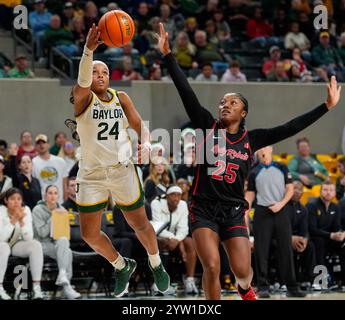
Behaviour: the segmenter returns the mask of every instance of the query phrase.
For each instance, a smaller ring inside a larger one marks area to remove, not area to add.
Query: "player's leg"
[[[159,291],[164,292],[168,290],[170,285],[170,280],[169,276],[166,272],[160,258],[157,239],[155,232],[151,224],[148,219],[146,213],[145,208],[142,204],[141,207],[126,211],[126,208],[122,207],[123,214],[127,222],[135,232],[139,241],[140,241],[146,250],[148,254],[149,260],[149,265],[153,273],[154,279],[156,284]]]
[[[219,278],[220,274],[220,266],[219,243],[220,239],[217,233],[209,228],[198,228],[193,231],[192,236],[195,248],[198,256],[201,262],[203,269],[202,284],[205,294],[205,298],[208,300],[220,300],[221,296],[221,287]]]
[[[186,257],[185,266],[186,270],[185,291],[187,293],[198,293],[198,291],[195,284],[195,280],[194,277],[197,260],[197,256],[195,248],[193,242],[192,238],[188,235],[183,241],[183,245],[186,253]]]

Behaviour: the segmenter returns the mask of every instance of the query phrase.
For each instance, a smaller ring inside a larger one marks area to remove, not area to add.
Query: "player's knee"
[[[212,262],[210,262],[204,266],[204,270],[205,274],[208,278],[212,278],[216,279],[219,278],[220,273],[220,269],[219,264]]]
[[[233,269],[233,272],[236,278],[241,281],[246,281],[252,277],[252,271],[251,267],[243,267],[236,270]]]

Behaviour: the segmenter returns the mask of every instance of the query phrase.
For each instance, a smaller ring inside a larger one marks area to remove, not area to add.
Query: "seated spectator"
[[[198,28],[198,24],[196,18],[194,17],[188,17],[185,22],[186,26],[186,32],[190,41],[193,43],[194,43],[195,36],[195,32],[196,32]]]
[[[49,50],[53,47],[55,47],[68,57],[79,54],[81,52],[81,48],[74,43],[73,33],[69,30],[65,29],[61,27],[61,18],[57,15],[51,17],[50,26],[51,27],[44,32],[44,42],[45,48]]]
[[[340,200],[344,198],[345,196],[345,157],[343,157],[338,160],[338,167],[340,174],[340,175],[336,180],[336,196],[337,200]]]
[[[273,46],[269,49],[270,59],[266,61],[263,65],[262,69],[262,73],[267,77],[270,73],[274,73],[274,72],[276,68],[276,64],[280,61],[282,61],[281,58],[281,51],[279,47],[277,46]]]
[[[201,68],[201,72],[202,71],[195,79],[197,81],[203,81],[217,82],[218,80],[218,79],[217,75],[213,74],[213,67],[211,63],[204,63]]]
[[[267,75],[267,81],[278,82],[288,82],[289,80],[287,73],[285,70],[285,66],[283,61],[278,61],[276,64],[275,68],[272,72]]]
[[[66,210],[58,204],[58,189],[54,186],[48,186],[45,191],[44,201],[40,201],[34,208],[32,212],[33,220],[34,234],[35,238],[41,242],[44,254],[57,261],[59,272],[55,285],[62,286],[63,292],[62,290],[63,296],[69,299],[75,299],[80,297],[81,295],[73,289],[70,283],[72,276],[72,270],[73,256],[68,238],[62,237],[57,240],[53,240],[51,237],[51,219],[52,211],[62,212],[66,212]]]
[[[171,10],[169,5],[164,3],[160,5],[160,20],[164,25],[165,29],[169,34],[169,39],[172,40],[176,37],[174,35],[175,33],[176,28],[175,26],[175,22],[173,18],[171,18]]]
[[[190,203],[191,199],[190,191],[191,187],[187,179],[181,178],[180,177],[177,181],[177,185],[181,188],[182,191],[181,200],[185,201],[188,205]]]
[[[67,179],[68,173],[66,170],[66,163],[62,158],[49,154],[49,142],[47,136],[43,134],[39,134],[35,139],[38,155],[32,160],[33,164],[33,176],[39,180],[41,186],[42,196],[43,199],[45,195],[45,190],[48,186],[53,184],[58,188],[59,192],[59,203],[61,204],[67,197]]]
[[[149,21],[149,26],[150,26],[147,32],[145,32],[145,36],[149,44],[149,47],[152,49],[157,47],[157,41],[156,34],[159,34],[159,24],[161,21],[160,17],[155,16],[157,17],[152,17]]]
[[[182,191],[180,187],[173,185],[166,190],[166,199],[156,199],[151,203],[152,213],[152,220],[160,222],[169,222],[168,228],[162,231],[157,238],[160,250],[163,258],[167,258],[163,251],[171,252],[177,250],[179,250],[186,267],[186,277],[184,282],[185,286],[185,293],[189,294],[198,293],[198,290],[195,285],[194,276],[197,259],[196,252],[191,237],[187,235],[189,231],[188,224],[188,218],[189,214],[187,204],[185,201],[181,200]],[[167,259],[161,259],[167,269]]]
[[[297,279],[300,283],[307,282],[313,284],[315,276],[314,272],[315,262],[315,250],[313,242],[309,241],[308,224],[308,211],[300,202],[303,192],[303,184],[299,181],[293,181],[294,189],[294,194],[292,198],[292,210],[289,211],[292,231],[292,244],[295,260],[295,266]],[[318,287],[313,285],[313,288],[318,289]]]
[[[208,0],[206,4],[199,13],[197,19],[199,23],[200,26],[203,27],[205,26],[207,21],[211,19],[214,13],[218,8],[219,2],[219,0]]]
[[[76,189],[77,185],[76,181],[76,177],[71,177],[69,178],[68,179],[68,187],[67,192],[68,198],[67,200],[63,202],[62,207],[63,207],[69,212],[78,212],[78,210],[76,202]]]
[[[246,27],[248,37],[254,45],[257,45],[261,47],[265,47],[270,46],[274,44],[278,44],[279,39],[273,36],[273,32],[272,25],[265,19],[263,15],[263,11],[261,7],[255,7],[254,14],[253,18],[248,20]]]
[[[66,168],[67,172],[69,172],[77,161],[75,148],[72,142],[68,140],[65,141],[63,148],[63,155],[64,153],[63,159],[64,159],[66,164]]]
[[[274,21],[273,22],[273,34],[278,37],[285,37],[289,30],[288,19],[287,19],[285,10],[282,8],[278,8],[276,12]]]
[[[18,55],[15,60],[15,67],[13,68],[8,71],[8,77],[11,78],[33,78],[36,76],[35,75],[29,67],[28,61],[25,55]]]
[[[20,145],[18,149],[17,156],[17,162],[19,162],[21,157],[24,155],[29,155],[31,159],[32,158],[33,158],[37,155],[37,151],[34,144],[33,143],[32,133],[29,131],[23,131],[20,136]]]
[[[296,47],[300,49],[302,53],[309,54],[310,45],[310,41],[309,40],[304,33],[300,32],[299,22],[292,22],[290,25],[290,31],[285,37],[285,42],[284,40],[285,48],[291,50],[292,50]]]
[[[158,81],[162,80],[162,73],[160,65],[156,63],[152,65],[149,70],[148,80]]]
[[[225,48],[225,45],[230,42],[231,38],[231,34],[229,25],[225,20],[223,11],[219,9],[218,9],[214,11],[213,16],[213,21],[215,22],[216,30],[216,35],[220,42],[222,48]]]
[[[303,73],[300,70],[300,66],[297,62],[293,61],[292,60],[291,65],[289,72],[289,78],[290,82],[311,82],[313,81],[313,77],[311,76],[309,72]]]
[[[139,3],[136,14],[135,13],[134,17],[138,31],[138,34],[141,35],[143,31],[144,32],[149,29],[149,23],[150,17],[148,4],[145,2],[143,1]]]
[[[183,70],[187,70],[191,68],[192,66],[194,56],[196,52],[196,47],[191,43],[187,33],[183,32],[180,32],[177,36],[172,51],[173,55],[174,54],[179,65]]]
[[[34,0],[34,11],[29,13],[29,24],[34,36],[35,43],[36,47],[36,54],[39,58],[43,57],[44,52],[43,51],[43,42],[44,32],[49,28],[52,15],[45,7],[45,0]]]
[[[31,157],[27,154],[25,154],[20,157],[18,163],[18,156],[19,150],[15,147],[11,147],[10,154],[11,163],[10,168],[10,173],[12,180],[13,186],[21,190],[23,194],[23,198],[24,204],[28,206],[32,210],[41,199],[42,198],[41,191],[40,181],[32,176],[33,166]]]
[[[9,172],[10,165],[8,149],[8,143],[4,140],[0,139],[0,156],[2,156],[4,160],[5,169],[4,170],[4,174],[8,174]]]
[[[290,171],[294,180],[298,180],[302,182],[305,186],[310,187],[321,183],[328,179],[329,174],[327,170],[320,161],[318,161],[315,157],[311,155],[310,144],[308,138],[299,138],[296,142],[298,152],[298,156],[294,157],[288,164],[289,171]]]
[[[220,41],[217,35],[216,29],[216,25],[214,21],[213,20],[210,20],[206,21],[205,29],[207,36],[207,38],[208,42],[216,48],[220,48]]]
[[[94,23],[97,25],[99,20],[98,9],[96,5],[93,1],[87,1],[85,5],[84,12],[84,16],[85,30],[87,31],[91,28]]]
[[[222,82],[232,82],[230,83],[240,82],[244,83],[247,82],[246,75],[240,71],[240,63],[237,61],[232,61],[229,66],[229,67],[222,76],[221,81]]]
[[[60,131],[56,133],[54,137],[54,145],[50,147],[49,152],[51,154],[56,156],[63,157],[63,146],[65,145],[67,138],[66,134],[64,132]]]
[[[345,235],[345,231],[342,231],[341,220],[341,214],[337,205],[332,202],[336,195],[335,185],[329,182],[324,182],[321,187],[321,193],[316,202],[307,203],[309,222],[309,229],[311,240],[314,244],[316,252],[316,265],[326,265],[326,254],[335,252],[339,254],[341,267],[341,275],[342,285],[345,285],[345,248],[344,243]]]
[[[314,38],[315,32],[314,26],[313,23],[309,17],[309,15],[304,12],[299,12],[297,21],[298,20],[300,27],[300,31],[305,34],[307,38],[311,40]]]
[[[74,42],[79,48],[83,49],[85,44],[86,38],[86,32],[84,24],[84,20],[83,17],[77,16],[72,19],[72,25],[71,29],[73,37]]]
[[[195,59],[197,63],[201,65],[202,64],[208,62],[219,61],[223,61],[223,58],[219,51],[211,44],[207,42],[207,36],[205,31],[199,30],[195,32],[195,43],[197,51],[196,52]]]
[[[75,16],[75,12],[73,3],[71,2],[67,2],[64,4],[63,11],[61,18],[63,28],[71,30],[73,29],[73,20]]]
[[[11,188],[12,188],[13,184],[12,185],[12,180],[9,176],[5,175],[4,176],[5,162],[4,157],[0,155],[0,194],[4,193]]]
[[[134,70],[133,61],[132,63],[132,58],[128,56],[124,56],[122,60],[122,70],[118,68],[113,70],[111,74],[111,80],[122,80],[126,81],[131,80],[129,81],[136,80],[143,80],[143,78],[140,74],[140,73]]]
[[[337,49],[330,44],[330,36],[328,32],[324,31],[319,34],[320,43],[312,49],[312,56],[315,66],[324,68],[330,75],[336,75],[339,82],[344,81],[345,77],[345,71],[343,61],[342,61]]]
[[[33,299],[43,299],[43,296],[40,284],[43,266],[43,255],[41,243],[33,239],[33,234],[32,217],[30,209],[23,204],[23,196],[20,190],[11,187],[5,194],[2,200],[2,205],[0,205],[0,300],[10,300],[11,298],[6,292],[3,287],[3,282],[7,267],[8,261],[10,254],[17,257],[25,258],[29,258],[30,270],[32,275],[33,291]]]
[[[144,184],[145,197],[148,202],[151,203],[153,199],[154,199],[158,196],[165,194],[167,186],[169,186],[171,182],[169,175],[168,168],[168,164],[166,160],[162,157],[157,157],[151,160],[150,168],[148,177],[145,179]]]

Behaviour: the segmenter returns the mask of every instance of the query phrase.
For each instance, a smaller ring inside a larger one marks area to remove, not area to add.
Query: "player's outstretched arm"
[[[178,91],[181,98],[186,111],[194,126],[207,129],[207,128],[211,128],[214,122],[214,119],[211,113],[200,105],[200,103],[189,83],[185,75],[179,66],[170,49],[168,32],[167,34],[162,23],[160,23],[160,35],[157,35],[159,48],[164,57],[168,67],[168,71]]]
[[[79,70],[77,84],[73,89],[73,94],[75,111],[75,115],[80,114],[87,105],[91,98],[91,88],[93,73],[93,53],[101,42],[99,40],[100,33],[97,26],[93,24],[88,33],[81,60],[79,66]]]
[[[341,93],[341,87],[337,83],[336,77],[333,75],[330,82],[327,86],[328,94],[326,102],[322,104],[314,109],[302,115],[297,117],[282,125],[269,129],[260,129],[250,130],[249,135],[250,139],[252,148],[254,152],[259,149],[269,145],[274,144],[278,142],[288,138],[294,135],[303,130],[315,122],[319,119],[330,110],[334,108],[338,103],[340,99]]]

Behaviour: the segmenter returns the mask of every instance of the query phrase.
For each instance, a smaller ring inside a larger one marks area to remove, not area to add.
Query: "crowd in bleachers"
[[[107,48],[104,44],[97,49],[98,56],[107,62],[111,69],[111,80],[169,80],[160,56],[157,51],[156,36],[159,22],[163,22],[170,36],[171,46],[179,64],[190,78],[200,81],[241,82],[256,80],[287,82],[326,82],[330,75],[336,74],[339,81],[345,81],[345,2],[341,0],[282,0],[278,1],[268,0],[256,1],[252,0],[227,0],[181,1],[168,0],[140,1],[96,1],[59,1],[42,0],[22,1],[30,9],[29,25],[35,45],[35,55],[43,64],[48,65],[49,52],[53,47],[68,57],[80,57],[88,30],[93,23],[97,23],[102,15],[107,11],[119,8],[126,11],[135,19],[136,31],[133,41],[123,48]],[[314,7],[321,4],[327,8],[328,18],[328,26],[326,30],[318,30],[312,25],[316,16],[313,12]],[[22,70],[25,66],[18,66],[16,61],[16,66],[13,72],[8,71],[9,66],[5,65],[1,66],[0,77],[29,77],[34,74]],[[10,4],[0,5],[0,15],[7,18],[2,20],[2,28],[11,28],[11,18]]]
[[[76,199],[76,177],[78,169],[78,150],[62,131],[55,135],[54,142],[50,145],[46,135],[40,134],[33,139],[31,132],[26,131],[21,134],[19,145],[0,140],[0,191],[2,200],[0,222],[1,235],[0,240],[0,299],[11,298],[4,288],[12,289],[9,284],[3,286],[9,257],[29,258],[33,284],[33,298],[43,298],[40,283],[44,264],[49,258],[57,261],[57,267],[54,284],[62,288],[62,295],[70,299],[77,298],[81,295],[70,285],[73,280],[73,272],[78,273],[82,264],[73,265],[73,261],[79,252],[93,252],[83,241],[80,235]],[[320,291],[320,285],[313,283],[313,267],[318,264],[329,266],[330,270],[335,270],[328,260],[338,258],[341,272],[330,272],[332,279],[328,282],[330,288],[334,284],[342,290],[344,285],[345,261],[344,249],[345,231],[345,159],[341,154],[316,155],[311,152],[308,138],[299,138],[297,142],[297,155],[276,155],[272,160],[288,166],[294,183],[294,195],[288,205],[291,211],[291,244],[295,252],[295,264],[297,280],[307,288]],[[188,227],[188,206],[191,196],[191,186],[194,178],[195,156],[195,131],[189,127],[182,131],[181,145],[182,163],[176,165],[161,143],[153,143],[150,164],[138,166],[146,199],[145,206],[149,220],[160,224],[162,231],[157,231],[159,245],[163,263],[171,274],[173,281],[182,281],[186,294],[195,294],[200,291],[197,285],[201,271]],[[145,251],[119,209],[110,200],[102,224],[102,230],[107,233],[114,244],[121,254],[141,261],[146,259]],[[69,214],[70,227],[73,231],[69,242],[65,237],[52,239],[51,228],[53,211]],[[275,241],[273,236],[268,266],[269,284],[280,283],[278,289],[283,290],[285,285],[279,275],[279,256],[274,252]],[[256,207],[255,202],[252,209],[247,213],[253,251],[253,264],[255,276],[257,271],[255,239],[257,235],[253,227]],[[224,289],[230,290],[235,288],[226,256],[222,251],[222,284]],[[132,286],[136,287],[140,281],[150,282],[140,268]],[[308,259],[304,262],[303,252],[307,247]],[[253,171],[260,169],[260,156]],[[31,247],[26,245],[26,241],[35,244]],[[153,287],[153,293],[157,295],[157,290]],[[169,295],[177,292],[171,289]],[[249,191],[253,184],[249,182]],[[176,264],[171,267],[172,260]],[[258,281],[254,275],[254,282]],[[298,214],[303,212],[303,217]]]

